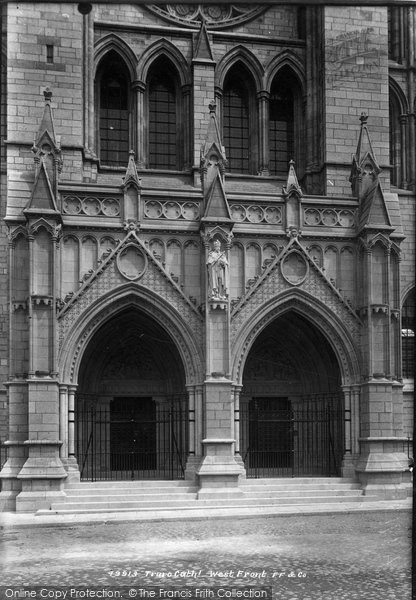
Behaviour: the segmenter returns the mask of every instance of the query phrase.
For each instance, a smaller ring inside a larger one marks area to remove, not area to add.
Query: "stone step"
[[[359,489],[362,487],[357,483],[338,483],[332,484],[326,483],[314,482],[306,485],[302,484],[264,484],[262,485],[242,484],[238,487],[244,491],[253,491],[270,490],[278,492],[281,490],[299,490],[299,491],[312,488],[313,489],[327,490],[328,489]]]
[[[363,496],[358,493],[352,496],[314,496],[267,498],[238,498],[225,500],[220,503],[218,499],[206,500],[190,500],[186,501],[180,500],[141,501],[141,502],[119,500],[115,502],[106,500],[104,501],[56,503],[52,504],[50,511],[39,511],[39,514],[50,514],[51,511],[59,513],[100,512],[136,511],[169,510],[215,508],[232,508],[252,506],[278,506],[320,504],[336,504],[344,502],[364,502],[374,500],[371,496]]]
[[[121,488],[125,489],[142,487],[147,489],[154,487],[178,488],[182,487],[187,488],[194,486],[191,482],[184,480],[103,480],[101,481],[98,480],[94,481],[84,481],[76,483],[71,483],[66,485],[65,489],[75,490],[76,489],[84,489],[90,487],[98,487],[103,489],[107,489],[115,486],[119,489]]]
[[[113,491],[110,493],[95,490],[88,493],[67,494],[67,503],[73,502],[98,501],[104,500],[113,502],[122,501],[122,500],[140,502],[153,502],[155,503],[160,501],[171,502],[185,501],[197,498],[197,490],[186,492],[168,495],[163,491],[159,491],[155,489],[152,493],[145,493],[131,490],[129,494],[122,492]],[[341,489],[337,488],[324,490],[310,488],[303,490],[282,490],[278,492],[273,490],[251,491],[247,491],[243,490],[243,497],[247,499],[266,498],[270,499],[285,498],[320,496],[332,497],[336,496],[349,497],[361,494],[361,490],[353,489]]]
[[[176,488],[162,487],[151,487],[147,488],[143,487],[138,487],[122,488],[115,486],[106,488],[93,486],[86,488],[65,488],[65,492],[68,497],[78,497],[94,495],[106,495],[104,496],[120,495],[127,496],[140,494],[143,495],[149,495],[160,494],[166,497],[190,494],[198,492],[198,487],[180,487]]]

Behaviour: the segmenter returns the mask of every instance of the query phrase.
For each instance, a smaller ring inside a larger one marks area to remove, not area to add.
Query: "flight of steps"
[[[198,488],[186,481],[110,481],[74,483],[69,485],[64,489],[67,497],[65,502],[52,504],[49,510],[38,511],[39,514],[56,514],[170,510],[202,509],[207,508],[268,507],[316,504],[331,504],[343,502],[359,502],[377,499],[363,495],[359,485],[351,480],[340,478],[323,478],[248,479],[240,482],[240,488],[243,493],[242,497],[204,500],[197,500]]]

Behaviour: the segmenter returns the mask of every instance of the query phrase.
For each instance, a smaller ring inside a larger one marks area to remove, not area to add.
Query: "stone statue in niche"
[[[220,240],[216,239],[213,244],[213,248],[209,253],[207,262],[208,276],[208,297],[217,300],[224,300],[227,298],[228,288],[228,275],[229,267],[227,258],[225,252],[221,250],[221,244]]]

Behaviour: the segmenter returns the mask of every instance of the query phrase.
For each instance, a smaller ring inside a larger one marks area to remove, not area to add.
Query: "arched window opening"
[[[404,187],[404,183],[402,175],[402,159],[401,155],[403,144],[400,120],[400,113],[401,115],[400,105],[396,96],[390,88],[389,113],[389,121],[390,125],[389,134],[389,159],[391,168],[390,175],[390,179],[392,184],[398,187]]]
[[[250,75],[244,67],[237,65],[227,76],[224,84],[223,101],[223,137],[230,171],[234,173],[256,173],[255,156],[255,141],[254,128],[255,118],[254,114],[255,108],[253,87]]]
[[[402,310],[401,328],[402,338],[402,370],[404,378],[414,378],[414,368],[415,320],[415,290],[413,289],[408,294],[404,302]]]
[[[128,161],[129,143],[129,94],[130,80],[128,71],[125,64],[117,52],[111,51],[103,60],[97,72],[98,106],[99,132],[99,153],[102,165],[126,167]]]
[[[300,124],[301,118],[299,86],[295,77],[288,68],[283,68],[275,78],[271,87],[269,111],[269,166],[270,174],[276,176],[284,178],[287,176],[289,162],[292,158],[297,164],[297,168],[299,171],[300,156],[297,150],[300,145],[296,139],[300,134]]]
[[[181,149],[181,138],[179,126],[178,93],[177,84],[178,76],[173,67],[164,58],[160,58],[153,64],[148,80],[148,99],[149,129],[148,162],[149,168],[158,169],[174,170],[182,168]]]

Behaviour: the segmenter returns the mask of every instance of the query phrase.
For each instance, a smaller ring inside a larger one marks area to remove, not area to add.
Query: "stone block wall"
[[[375,155],[380,166],[387,166],[389,162],[388,148],[389,144],[388,69],[387,42],[387,8],[379,7],[337,7],[324,8],[325,30],[325,122],[327,177],[327,195],[333,195],[338,193],[351,194],[351,190],[348,180],[352,156],[356,151],[359,126],[359,117],[362,111],[369,115],[372,142]],[[389,189],[389,177],[387,169],[381,177],[384,189]]]

